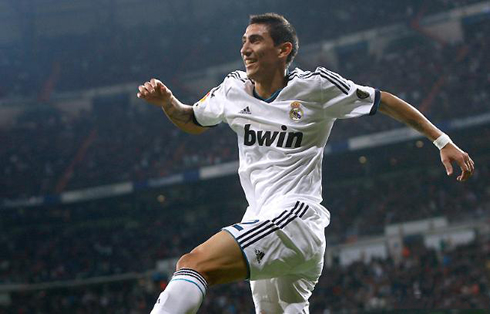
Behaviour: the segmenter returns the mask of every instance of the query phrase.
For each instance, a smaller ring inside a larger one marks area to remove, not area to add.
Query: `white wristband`
[[[442,135],[438,137],[434,142],[433,140],[433,144],[440,150],[445,147],[448,143],[452,143],[452,141],[448,135],[444,133]]]

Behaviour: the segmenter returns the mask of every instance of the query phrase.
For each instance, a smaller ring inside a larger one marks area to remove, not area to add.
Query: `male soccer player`
[[[412,106],[389,93],[356,84],[320,66],[313,72],[298,70],[287,72],[288,67],[298,51],[298,40],[294,28],[283,16],[270,13],[252,16],[242,39],[241,55],[247,72],[238,71],[230,73],[221,84],[192,106],[182,104],[161,81],[152,79],[139,87],[138,97],[161,108],[174,124],[188,133],[198,134],[221,122],[227,123],[237,133],[239,146],[239,176],[249,205],[241,222],[224,228],[208,240],[180,258],[174,276],[155,304],[152,313],[196,313],[203,300],[208,286],[249,279],[257,313],[309,313],[308,300],[322,271],[325,246],[324,229],[329,223],[330,213],[321,204],[321,176],[323,151],[335,119],[350,118],[380,112],[407,124],[426,136],[440,149],[441,160],[449,176],[453,173],[451,162],[456,162],[463,172],[456,179],[463,182],[473,174],[474,164],[470,157]]]

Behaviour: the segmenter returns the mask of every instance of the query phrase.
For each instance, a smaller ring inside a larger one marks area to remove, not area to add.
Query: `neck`
[[[285,73],[285,69],[281,69],[272,74],[269,78],[259,81],[255,81],[255,91],[261,98],[266,99],[272,96],[273,93],[280,89],[284,88],[287,84],[287,79]]]

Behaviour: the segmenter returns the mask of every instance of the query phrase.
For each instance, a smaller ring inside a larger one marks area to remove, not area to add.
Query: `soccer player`
[[[296,69],[288,73],[288,67],[298,51],[298,38],[292,25],[281,15],[270,13],[252,16],[242,39],[241,54],[246,70],[233,72],[219,85],[193,106],[182,104],[160,80],[152,79],[139,87],[138,97],[162,109],[171,121],[179,128],[191,134],[198,134],[221,122],[225,122],[237,133],[239,148],[239,177],[249,205],[241,222],[226,227],[190,252],[179,259],[175,273],[167,287],[160,295],[151,313],[195,313],[204,299],[208,286],[249,279],[257,313],[309,313],[308,301],[322,271],[325,246],[324,228],[329,224],[330,214],[321,204],[321,179],[323,151],[335,120],[374,114],[378,111],[402,122],[422,133],[439,148],[442,162],[449,176],[453,173],[452,162],[456,162],[462,171],[456,180],[465,182],[474,172],[474,163],[471,158],[412,106],[392,94],[346,80],[338,74],[321,67],[312,72]]]

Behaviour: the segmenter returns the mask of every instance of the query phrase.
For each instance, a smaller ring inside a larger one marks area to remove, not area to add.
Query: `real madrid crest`
[[[301,107],[301,103],[297,101],[295,101],[290,104],[291,108],[290,112],[289,113],[290,118],[294,121],[298,121],[303,118],[304,114],[303,110]]]

